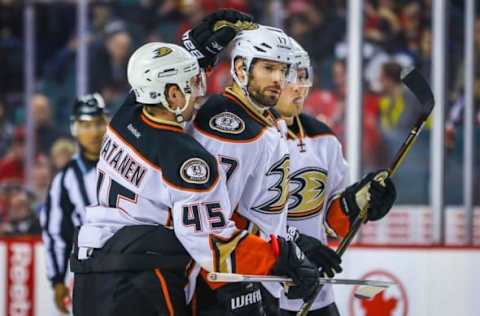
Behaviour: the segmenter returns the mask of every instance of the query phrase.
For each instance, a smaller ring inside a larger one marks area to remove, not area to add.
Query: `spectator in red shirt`
[[[21,128],[17,128],[14,134],[14,138],[9,150],[3,159],[0,160],[0,183],[14,183],[23,184],[24,180],[24,167],[25,145],[25,131]]]

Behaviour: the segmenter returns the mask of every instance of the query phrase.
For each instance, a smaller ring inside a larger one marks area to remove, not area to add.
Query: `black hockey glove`
[[[302,298],[305,301],[309,300],[319,286],[319,280],[320,274],[316,266],[310,262],[297,245],[292,241],[277,237],[280,250],[276,263],[271,272],[275,275],[286,275],[292,278],[295,284],[294,286],[289,286],[286,295],[289,299],[298,299]]]
[[[307,235],[301,233],[294,227],[290,226],[288,229],[288,239],[294,240],[298,246],[311,262],[315,264],[318,268],[330,278],[334,277],[335,272],[339,273],[342,272],[342,268],[340,266],[341,262],[341,258],[337,255],[335,251],[330,248],[317,239]]]
[[[360,181],[346,188],[341,197],[341,201],[343,209],[349,217],[351,222],[353,222],[360,212],[360,210],[366,207],[368,208],[367,217],[368,220],[375,221],[384,217],[389,211],[393,205],[396,199],[396,189],[391,179],[387,177],[387,173],[384,169],[373,173],[370,173]]]
[[[221,9],[207,16],[197,25],[183,34],[182,41],[183,45],[191,54],[197,58],[201,67],[205,69],[214,66],[218,59],[218,54],[224,49],[240,30],[254,28],[255,24],[252,21],[252,17],[239,11],[231,9]]]

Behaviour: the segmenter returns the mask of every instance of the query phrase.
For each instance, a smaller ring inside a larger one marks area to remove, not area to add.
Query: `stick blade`
[[[354,294],[354,297],[364,300],[369,300],[376,296],[378,294],[388,288],[389,287],[373,286],[360,286],[355,290]]]
[[[433,109],[434,105],[434,98],[433,93],[428,83],[421,73],[415,68],[409,68],[402,70],[401,80],[417,98],[424,108],[424,114],[429,115]]]

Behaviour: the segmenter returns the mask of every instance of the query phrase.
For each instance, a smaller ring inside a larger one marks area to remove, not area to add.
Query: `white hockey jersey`
[[[323,123],[305,114],[301,114],[299,118],[300,124],[296,120],[289,128],[288,146],[290,155],[289,198],[288,224],[295,227],[302,233],[309,235],[327,243],[327,231],[341,235],[345,234],[345,225],[349,225],[347,216],[339,209],[335,199],[348,185],[349,180],[347,164],[343,157],[341,144],[330,129]],[[331,304],[334,300],[331,285],[325,285],[312,306],[312,309],[318,309]],[[297,311],[302,306],[303,300],[289,300],[283,293],[279,304],[282,309]]]
[[[207,152],[198,142],[184,132],[180,125],[156,119],[130,98],[117,112],[108,127],[101,150],[98,171],[97,191],[99,204],[88,208],[86,214],[86,222],[81,228],[78,239],[79,259],[86,259],[91,248],[100,248],[121,228],[127,225],[161,225],[173,229],[179,242],[201,267],[209,271],[265,274],[269,272],[276,259],[270,245],[258,237],[236,228],[234,222],[230,220],[232,211],[225,183],[225,176],[214,157]],[[251,249],[260,248],[263,253],[257,253]],[[254,267],[250,262],[259,262]]]
[[[284,120],[278,120],[269,111],[262,113],[245,98],[238,86],[231,88],[226,88],[224,95],[212,95],[199,111],[193,123],[186,130],[211,153],[216,157],[226,172],[229,199],[235,211],[232,217],[238,227],[258,235],[268,241],[271,234],[282,236],[286,236],[289,160],[288,147],[286,141],[286,126]],[[277,284],[265,284],[275,297],[280,295],[281,287]]]
[[[216,157],[226,172],[228,192],[232,206],[235,211],[233,217],[238,226],[258,234],[265,239],[269,239],[270,234],[284,236],[286,232],[288,189],[289,154],[286,139],[286,126],[284,120],[277,120],[267,111],[267,118],[249,103],[238,88],[227,88],[223,95],[213,95],[202,107],[187,131],[211,153]]]

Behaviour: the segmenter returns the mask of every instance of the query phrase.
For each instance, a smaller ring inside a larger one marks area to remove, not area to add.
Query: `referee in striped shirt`
[[[63,313],[68,313],[66,305],[70,298],[69,290],[65,284],[65,278],[68,265],[68,261],[72,248],[74,229],[82,224],[84,219],[86,206],[97,203],[96,190],[96,167],[104,134],[106,130],[107,120],[104,101],[100,94],[96,93],[91,95],[86,95],[75,102],[71,119],[71,132],[77,141],[79,150],[78,154],[61,170],[56,175],[51,183],[45,207],[40,216],[43,230],[43,239],[46,252],[46,259],[47,275],[52,284],[55,293],[54,298],[56,307]]]

